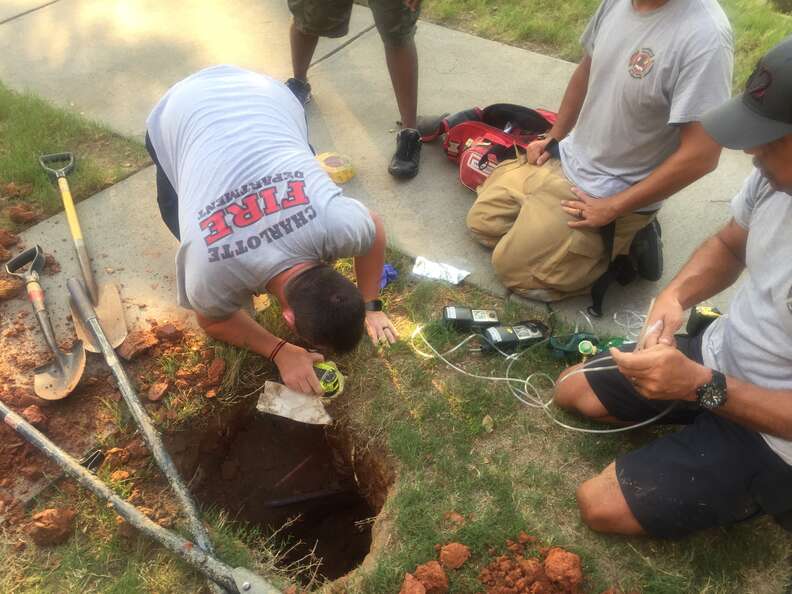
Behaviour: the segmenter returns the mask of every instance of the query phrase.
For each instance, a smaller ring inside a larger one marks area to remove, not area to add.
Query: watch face
[[[712,384],[708,384],[701,387],[699,397],[699,402],[704,408],[712,409],[720,407],[725,402],[725,391],[718,386]]]

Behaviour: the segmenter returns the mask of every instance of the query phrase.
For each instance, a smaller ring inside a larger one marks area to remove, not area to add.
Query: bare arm
[[[370,213],[375,225],[375,238],[372,246],[366,254],[356,257],[354,261],[357,283],[363,297],[366,302],[374,300],[379,296],[379,286],[384,264],[386,241],[386,236],[383,222],[380,216],[375,213]],[[366,329],[373,343],[394,343],[398,338],[398,333],[390,320],[384,312],[378,312],[366,311]]]
[[[660,344],[648,350],[632,353],[623,353],[615,349],[611,351],[621,373],[630,378],[639,392],[648,398],[659,400],[680,400],[697,401],[696,388],[711,381],[712,370],[688,358],[675,348]],[[766,389],[732,377],[727,377],[727,401],[722,407],[715,409],[715,413],[754,430],[792,440],[792,391]]]
[[[246,311],[238,310],[227,318],[219,320],[207,318],[196,312],[196,317],[199,324],[210,337],[235,346],[248,349],[268,358],[281,340],[259,324]],[[280,350],[274,360],[278,368],[284,384],[291,389],[307,394],[313,393],[319,395],[324,393],[313,369],[313,363],[324,359],[321,354],[309,352],[294,344],[286,343]]]
[[[576,68],[568,84],[559,109],[556,122],[548,134],[557,140],[564,139],[575,126],[587,94],[588,85],[591,67],[591,57],[587,53]]]
[[[579,200],[562,201],[562,207],[573,216],[581,215],[582,220],[569,222],[571,228],[594,228],[603,227],[618,217],[635,211],[659,201],[664,200],[716,168],[719,160],[721,148],[704,130],[699,121],[680,125],[680,146],[647,177],[622,192],[610,197],[595,199],[576,188],[572,191]]]
[[[660,342],[667,344],[674,344],[673,334],[681,327],[684,310],[710,298],[731,285],[736,281],[745,266],[745,253],[748,231],[731,219],[724,228],[703,243],[671,282],[658,296],[647,323],[647,327],[653,327],[660,320],[660,327],[646,337],[646,346],[650,347]]]
[[[566,137],[575,125],[586,97],[591,66],[591,58],[587,53],[576,68],[568,84],[558,112],[556,122],[544,139],[534,141],[527,146],[527,162],[542,165],[550,158],[550,154],[545,150],[549,142],[554,139],[559,141]]]

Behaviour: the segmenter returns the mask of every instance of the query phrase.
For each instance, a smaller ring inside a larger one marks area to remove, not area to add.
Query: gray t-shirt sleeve
[[[734,219],[739,225],[745,229],[749,229],[753,212],[759,198],[764,191],[767,182],[758,169],[755,169],[744,182],[739,192],[733,199],[731,203],[731,208]]]
[[[339,258],[345,258],[363,255],[369,251],[373,244],[375,236],[375,226],[372,218],[367,208],[356,200],[339,195],[328,202],[325,212],[325,236],[322,248],[322,259],[328,261]]]
[[[733,66],[733,51],[731,45],[719,44],[696,55],[692,50],[683,54],[690,57],[685,59],[682,64],[672,92],[669,124],[681,124],[698,121],[709,110],[722,104],[730,98]]]
[[[603,0],[595,13],[589,21],[585,29],[580,38],[580,43],[590,57],[593,54],[597,35],[601,22],[610,8],[613,0]]]

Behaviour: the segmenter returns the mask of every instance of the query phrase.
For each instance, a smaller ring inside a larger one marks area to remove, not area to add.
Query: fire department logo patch
[[[629,66],[628,70],[630,75],[634,78],[641,79],[648,75],[652,69],[654,64],[654,54],[652,50],[648,48],[641,48],[633,53],[629,61]]]

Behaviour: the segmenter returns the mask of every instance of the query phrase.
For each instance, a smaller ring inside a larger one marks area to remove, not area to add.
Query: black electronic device
[[[480,330],[499,325],[500,323],[497,312],[493,310],[479,309],[474,309],[463,306],[450,306],[443,307],[442,319],[456,330],[461,331]]]
[[[484,350],[495,349],[505,352],[513,352],[533,345],[547,338],[548,330],[547,326],[540,322],[531,320],[522,322],[511,326],[495,326],[486,329],[482,334],[485,340]]]

